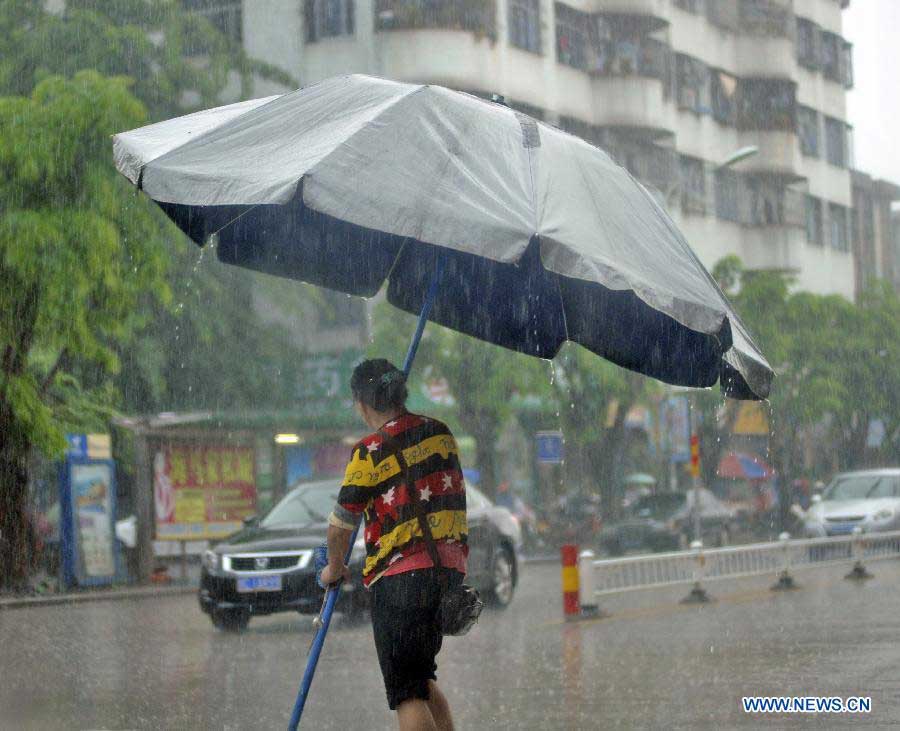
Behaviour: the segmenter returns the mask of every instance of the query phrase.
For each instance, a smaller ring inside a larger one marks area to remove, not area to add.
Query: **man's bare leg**
[[[454,727],[448,701],[434,680],[428,680],[430,697],[427,703],[434,721],[435,727],[437,731],[454,731]]]
[[[436,725],[435,720],[430,709],[431,702],[416,698],[411,698],[400,703],[397,707],[398,720],[400,731],[436,731],[442,727]],[[432,691],[432,698],[435,696]]]

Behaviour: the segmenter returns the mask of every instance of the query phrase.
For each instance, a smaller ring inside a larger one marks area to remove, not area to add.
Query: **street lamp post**
[[[693,488],[692,522],[693,526],[693,540],[702,542],[702,533],[700,503],[699,439],[698,428],[698,423],[696,403],[691,403],[690,413],[691,451],[691,469]],[[716,170],[726,169],[759,153],[759,147],[755,145],[749,145],[736,150],[726,157],[724,161],[716,166]]]

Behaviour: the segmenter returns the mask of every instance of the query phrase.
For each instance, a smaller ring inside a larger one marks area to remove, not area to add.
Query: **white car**
[[[835,476],[823,493],[806,512],[804,517],[805,531],[809,537],[819,537],[851,534],[858,526],[862,532],[880,532],[900,530],[900,468],[841,473]]]

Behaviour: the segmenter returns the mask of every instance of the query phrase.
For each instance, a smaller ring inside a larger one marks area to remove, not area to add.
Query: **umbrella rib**
[[[210,233],[210,237],[216,235],[226,228],[230,226],[240,220],[243,216],[259,207],[259,206],[263,204],[254,204],[239,214],[234,218],[224,224],[220,227],[214,231]]]
[[[561,289],[561,274],[554,272],[556,284],[557,292],[559,296],[560,306],[563,322],[566,341],[569,343],[570,339],[568,327],[566,310]]]

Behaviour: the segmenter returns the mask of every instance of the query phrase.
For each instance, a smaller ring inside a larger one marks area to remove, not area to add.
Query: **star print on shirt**
[[[430,489],[426,484],[426,487],[420,491],[420,499],[424,501],[429,501],[431,494]]]
[[[395,420],[389,422],[384,426],[391,427],[395,426],[398,422]]]
[[[395,492],[395,488],[392,487],[386,492],[382,498],[383,503],[388,506],[392,505],[394,500]]]
[[[445,474],[443,478],[443,484],[445,489],[449,489],[453,486],[453,482],[452,478],[449,474]]]
[[[373,452],[379,449],[381,443],[376,440],[372,440],[371,442],[365,443],[365,445],[369,452]]]

